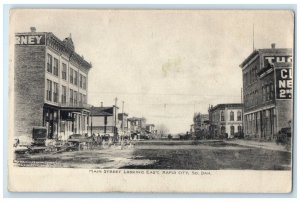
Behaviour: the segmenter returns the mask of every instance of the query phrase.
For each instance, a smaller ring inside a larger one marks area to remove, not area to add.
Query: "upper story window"
[[[268,84],[266,87],[266,100],[269,101],[270,99],[270,87]]]
[[[53,101],[57,103],[58,101],[58,94],[59,96],[58,89],[58,83],[54,82],[53,83],[54,90],[53,93]]]
[[[262,87],[262,98],[264,102],[267,101],[273,100],[274,98],[274,84],[272,83],[265,85]]]
[[[46,98],[48,101],[52,101],[52,81],[47,79],[47,85],[46,94]]]
[[[224,111],[221,111],[221,121],[225,121]]]
[[[83,103],[86,104],[87,102],[86,95],[83,94],[82,96],[83,96],[82,100],[83,98]]]
[[[275,91],[273,83],[271,83],[270,86],[270,99],[273,100],[275,95],[275,92],[273,91]]]
[[[234,121],[234,112],[232,110],[230,113],[230,121]]]
[[[262,98],[263,102],[266,101],[266,90],[265,86],[262,86]]]
[[[62,79],[67,80],[67,67],[65,63],[62,63]]]
[[[74,73],[74,84],[77,85],[78,85],[78,72],[76,71],[74,71],[75,75]]]
[[[70,68],[70,83],[73,83],[73,70],[74,69]]]
[[[51,73],[52,73],[52,56],[49,54],[47,54],[47,71]]]
[[[78,102],[77,97],[77,93],[78,92],[74,91],[74,105],[77,105],[77,100]]]
[[[61,99],[61,103],[65,104],[66,102],[66,86],[62,86],[62,90]]]
[[[237,121],[241,121],[241,111],[238,111],[237,114]]]
[[[79,105],[82,105],[83,101],[82,99],[83,97],[81,93],[79,93]]]
[[[59,74],[59,63],[58,59],[54,58],[53,73],[54,75],[58,76]]]
[[[83,89],[86,89],[86,78],[87,77],[83,76]]]
[[[72,106],[73,102],[73,91],[74,90],[70,89],[70,103]]]
[[[79,85],[82,89],[83,87],[83,75],[82,74],[78,74],[80,75],[79,78]]]

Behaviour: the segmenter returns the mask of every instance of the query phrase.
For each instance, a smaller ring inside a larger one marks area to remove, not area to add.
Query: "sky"
[[[163,124],[169,129],[170,133],[179,133],[188,131],[193,121],[194,112],[207,113],[209,105],[216,105],[222,103],[241,103],[242,72],[239,66],[242,62],[253,50],[253,43],[255,49],[271,47],[271,43],[276,43],[276,48],[293,48],[293,13],[286,11],[226,11],[150,10],[146,11],[140,10],[60,10],[16,10],[11,13],[10,33],[29,31],[32,26],[36,27],[37,32],[51,32],[62,40],[71,34],[77,54],[84,56],[85,60],[92,63],[92,68],[89,73],[88,82],[88,103],[98,107],[102,101],[105,107],[113,105],[115,97],[119,98],[117,104],[120,108],[124,100],[124,110],[130,116],[145,117],[148,123]]]

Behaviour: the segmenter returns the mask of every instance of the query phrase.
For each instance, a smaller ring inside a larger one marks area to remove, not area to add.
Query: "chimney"
[[[272,49],[275,49],[276,45],[275,43],[272,43],[271,46]]]
[[[30,27],[31,32],[34,32],[32,33],[36,32],[36,28],[34,27]]]
[[[103,107],[103,102],[101,102],[101,107]]]

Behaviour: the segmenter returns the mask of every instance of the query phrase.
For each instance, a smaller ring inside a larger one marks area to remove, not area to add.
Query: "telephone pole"
[[[124,101],[122,101],[122,129],[123,137],[122,137],[123,139],[125,134],[124,127]]]
[[[115,122],[114,120],[115,124],[113,125],[115,125],[114,132],[115,139],[117,136],[117,124],[116,126],[117,118],[117,103],[118,99],[116,96],[115,101],[115,105],[114,114],[114,118]]]

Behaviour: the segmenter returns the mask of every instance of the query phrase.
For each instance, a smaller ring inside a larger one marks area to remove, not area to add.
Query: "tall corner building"
[[[276,48],[274,43],[271,48],[254,50],[242,63],[240,66],[242,68],[243,78],[243,96],[244,102],[243,117],[244,135],[253,139],[268,140],[272,140],[281,128],[291,127],[293,112],[293,50],[290,48]]]
[[[47,139],[66,139],[73,134],[84,134],[88,132],[87,128],[89,120],[90,108],[87,103],[88,95],[88,73],[92,66],[82,57],[75,52],[75,48],[72,40],[71,35],[63,40],[58,39],[52,32],[38,32],[32,27],[30,32],[19,33],[15,33],[14,76],[14,136],[25,141],[30,142],[32,138],[32,129],[36,126],[43,126],[47,128]]]

